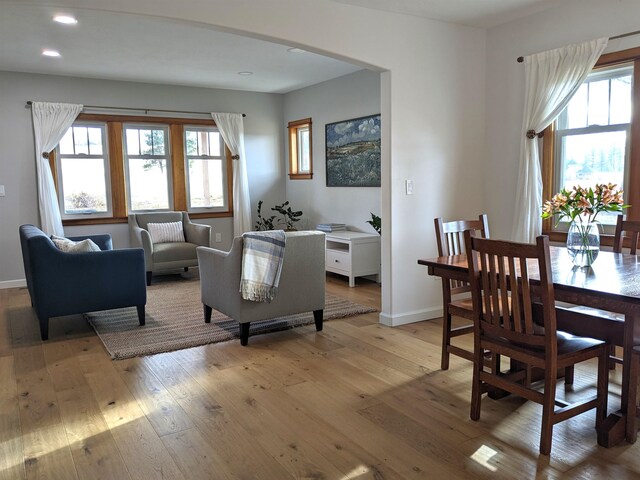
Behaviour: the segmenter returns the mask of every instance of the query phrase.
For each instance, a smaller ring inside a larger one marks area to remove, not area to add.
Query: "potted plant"
[[[371,220],[367,220],[366,223],[370,224],[379,235],[381,235],[381,217],[378,216],[370,212],[371,216]]]

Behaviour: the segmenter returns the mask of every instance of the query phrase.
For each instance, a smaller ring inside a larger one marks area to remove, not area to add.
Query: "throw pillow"
[[[177,222],[157,223],[147,223],[147,229],[151,237],[152,243],[157,244],[157,243],[180,242],[185,242],[182,222],[178,221]]]
[[[55,246],[60,250],[67,253],[77,253],[99,251],[101,250],[99,246],[94,242],[90,239],[85,239],[81,241],[73,241],[69,239],[64,237],[59,237],[52,234],[51,239]]]

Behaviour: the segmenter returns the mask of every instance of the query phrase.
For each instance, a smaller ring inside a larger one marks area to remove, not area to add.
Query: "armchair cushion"
[[[169,243],[165,243],[155,244],[153,254],[155,262],[187,261],[194,258],[197,258],[196,249],[197,245],[191,243],[181,242],[173,242]]]
[[[179,222],[153,223],[148,223],[147,227],[152,241],[154,244],[174,242],[185,242],[182,222],[178,221]]]
[[[71,253],[76,253],[96,251],[101,251],[100,247],[94,242],[89,238],[82,240],[78,241],[74,241],[70,239],[53,235],[52,234],[51,239],[55,246],[60,250],[64,252]]]

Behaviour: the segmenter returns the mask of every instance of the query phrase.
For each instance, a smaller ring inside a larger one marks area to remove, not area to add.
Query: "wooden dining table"
[[[637,420],[636,393],[639,372],[632,370],[633,345],[640,345],[640,256],[601,251],[591,267],[583,268],[574,267],[565,247],[551,246],[550,250],[553,282],[556,301],[578,306],[574,308],[561,309],[568,315],[558,314],[558,329],[578,335],[600,338],[624,347],[620,410],[609,415],[598,432],[598,443],[606,447],[615,445],[626,439],[630,443],[635,443],[637,436]],[[418,264],[426,266],[430,275],[448,279],[467,281],[469,277],[466,254],[418,260]],[[605,311],[611,316],[617,314],[618,321],[599,321],[597,316],[579,315],[580,307],[588,307]],[[532,278],[536,278],[537,272],[531,271]]]

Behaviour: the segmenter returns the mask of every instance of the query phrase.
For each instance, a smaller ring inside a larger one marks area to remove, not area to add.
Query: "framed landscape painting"
[[[380,187],[381,181],[380,118],[380,114],[326,124],[326,186],[331,187]]]

